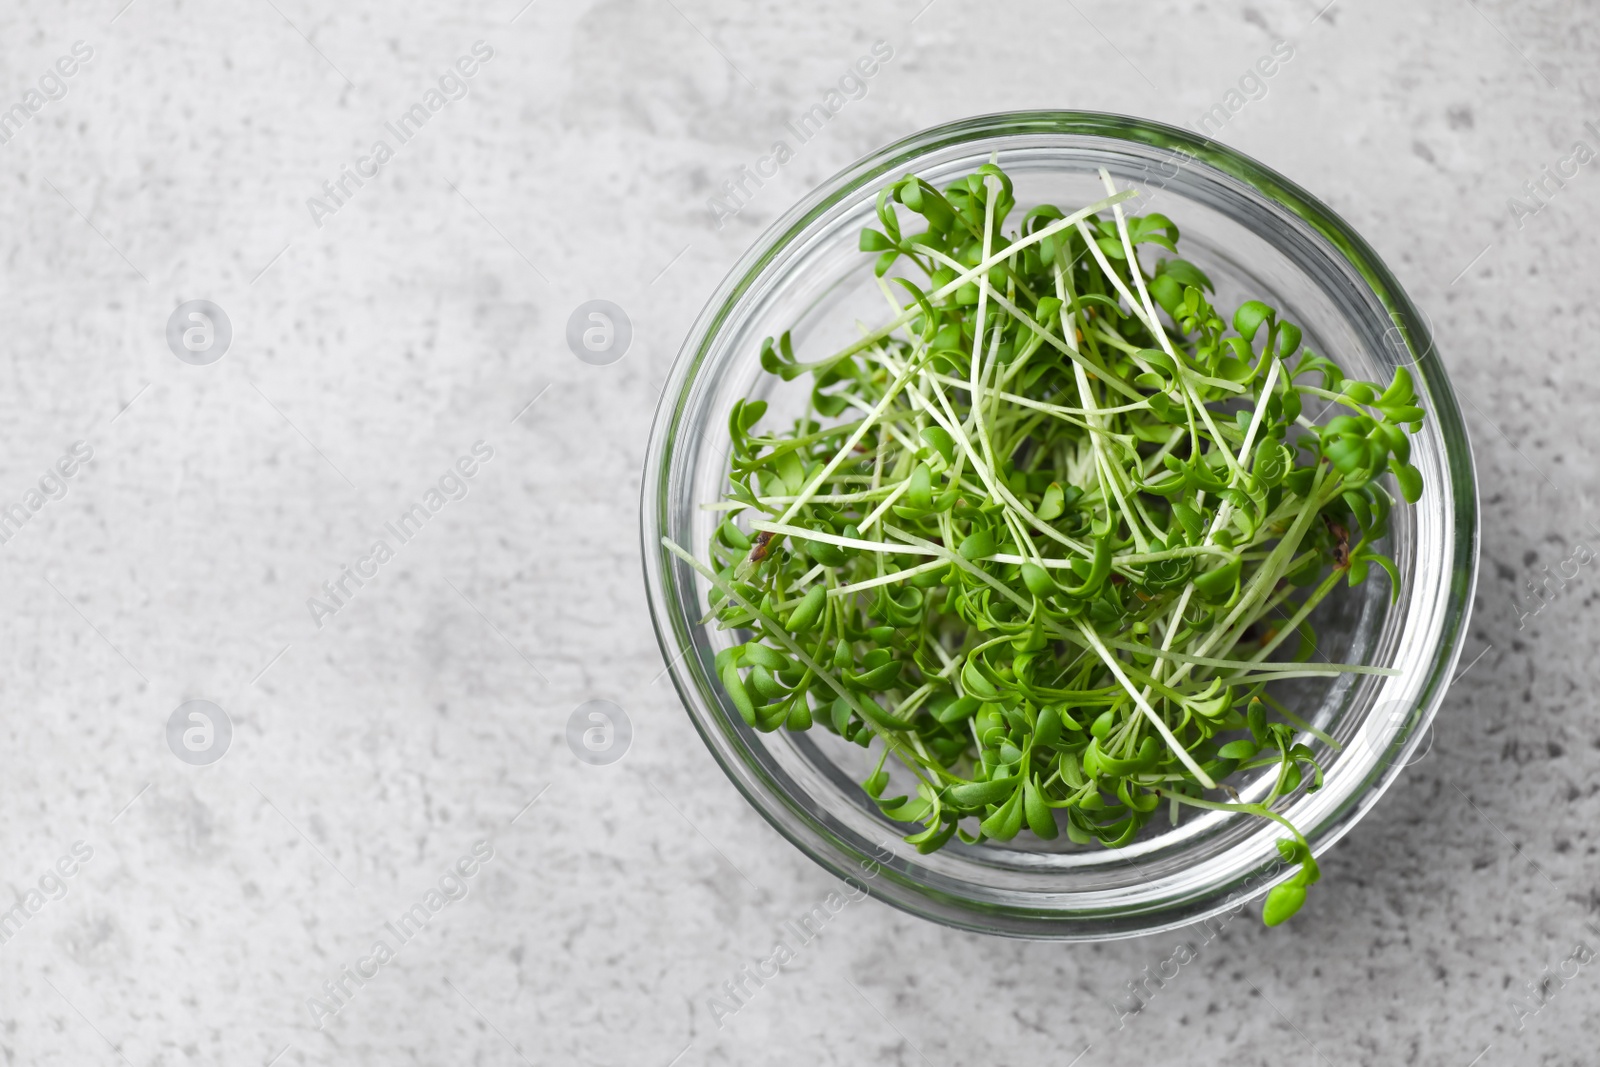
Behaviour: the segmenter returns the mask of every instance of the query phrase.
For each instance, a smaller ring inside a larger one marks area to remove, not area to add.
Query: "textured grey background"
[[[1520,227],[1507,201],[1590,133],[1600,13],[1580,2],[1313,0],[1019,3],[666,0],[317,4],[304,0],[10,2],[0,12],[0,105],[10,107],[79,39],[95,54],[0,152],[0,503],[16,502],[75,440],[95,458],[1,550],[0,903],[28,893],[79,840],[93,856],[0,947],[0,1062],[20,1064],[1071,1064],[1590,1064],[1600,1021],[1600,967],[1565,963],[1579,943],[1598,947],[1595,578],[1584,497],[1595,485],[1594,287],[1600,163],[1587,165]],[[1218,102],[1277,38],[1296,53],[1219,136],[1322,195],[1372,241],[1431,317],[1475,436],[1484,510],[1484,571],[1473,629],[1431,751],[1324,863],[1325,883],[1287,929],[1236,921],[1137,1014],[1118,1018],[1128,983],[1169,956],[1183,933],[1095,947],[1021,943],[948,932],[869,901],[852,905],[721,1030],[707,1008],[720,983],[769,953],[778,928],[839,888],[753,815],[712,764],[660,673],[637,565],[637,488],[648,423],[676,346],[719,276],[787,203],[850,160],[911,130],[973,113],[1044,105],[1122,111],[1182,124]],[[717,230],[705,202],[881,38],[895,57],[735,218]],[[480,38],[496,53],[454,101],[319,229],[305,205],[433,82]],[[320,630],[305,604],[480,439],[494,458]],[[494,858],[321,1029],[308,1003],[482,839]],[[213,699],[232,717],[232,748],[212,767],[185,766],[165,745],[167,716],[192,698]],[[566,350],[567,315],[595,296],[626,308],[636,337],[620,363],[590,367]],[[568,713],[595,697],[627,709],[633,750],[608,768],[580,764],[565,745]],[[224,307],[235,337],[220,363],[181,364],[163,341],[169,312],[196,297]],[[1534,616],[1524,583],[1565,562],[1577,575]]]

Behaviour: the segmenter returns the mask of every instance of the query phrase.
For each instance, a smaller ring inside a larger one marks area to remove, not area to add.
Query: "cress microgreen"
[[[1312,610],[1342,582],[1361,584],[1376,564],[1398,590],[1396,564],[1376,550],[1394,505],[1384,474],[1411,503],[1423,489],[1408,446],[1424,415],[1404,367],[1386,384],[1350,380],[1273,307],[1251,299],[1227,314],[1213,305],[1211,280],[1178,254],[1179,228],[1163,214],[1128,215],[1108,174],[1103,199],[1070,213],[1045,204],[1016,217],[1012,179],[991,163],[941,189],[910,175],[882,190],[860,243],[895,314],[846,348],[811,363],[798,360],[788,333],[762,345],[762,367],[786,381],[811,377],[807,410],[788,427],[763,429],[765,401],[738,401],[729,415],[730,470],[708,561],[664,543],[708,580],[711,618],[748,638],[716,656],[715,671],[743,720],[757,731],[824,729],[880,754],[862,786],[888,818],[916,827],[905,839],[927,853],[950,841],[1010,840],[1022,833],[1123,847],[1164,807],[1175,824],[1182,806],[1248,813],[1285,826],[1279,852],[1298,872],[1268,895],[1262,917],[1273,926],[1295,913],[1319,873],[1306,841],[1272,806],[1300,788],[1319,789],[1324,772],[1303,736],[1333,743],[1269,692],[1272,681],[1389,670],[1313,662]],[[1240,803],[1227,778],[1267,770],[1276,776],[1262,802]],[[890,755],[908,770],[913,791],[888,797]],[[1236,802],[1206,799],[1220,788]]]

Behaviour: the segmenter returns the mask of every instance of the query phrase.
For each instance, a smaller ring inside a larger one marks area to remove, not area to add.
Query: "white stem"
[[[780,518],[779,522],[788,522],[816,493],[822,484],[850,455],[853,450],[912,377],[918,364],[914,355],[903,372],[885,392],[884,396],[833,458],[818,474],[811,483],[789,507]]]
[[[1005,249],[970,269],[959,273],[956,278],[927,295],[930,301],[942,299],[967,284],[986,274],[988,270],[1021,251],[1113,205],[1138,194],[1136,190],[1128,189],[1096,202],[1019,239]],[[913,306],[859,340],[824,359],[804,366],[822,365],[864,350],[921,314],[920,306]]]
[[[1209,789],[1216,789],[1216,784],[1179,742],[1166,724],[1134,686],[1094,630],[1080,620],[1077,627],[1119,682],[1178,758],[1203,786]]]

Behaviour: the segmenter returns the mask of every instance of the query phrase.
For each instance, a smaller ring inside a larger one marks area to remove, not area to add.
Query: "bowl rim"
[[[1286,868],[1261,878],[1204,908],[1132,928],[1091,929],[1091,919],[1044,909],[985,903],[982,908],[919,884],[911,894],[887,892],[874,876],[880,868],[867,856],[852,868],[825,847],[858,852],[777,791],[756,790],[721,748],[693,708],[700,689],[683,664],[689,648],[673,631],[665,573],[673,561],[659,541],[667,525],[666,471],[671,463],[670,445],[695,374],[743,296],[760,282],[768,265],[835,204],[920,158],[960,143],[1017,135],[1060,134],[1094,137],[1180,153],[1234,179],[1310,226],[1360,279],[1404,334],[1430,402],[1429,414],[1445,441],[1461,447],[1442,449],[1450,493],[1444,520],[1453,530],[1452,551],[1442,573],[1449,586],[1435,652],[1416,697],[1417,710],[1402,728],[1403,744],[1371,783],[1305,833],[1320,856],[1358,824],[1394,783],[1423,738],[1447,691],[1467,633],[1478,577],[1480,525],[1474,458],[1464,419],[1425,318],[1379,256],[1348,223],[1304,188],[1249,156],[1187,130],[1151,120],[1105,112],[1066,110],[1019,110],[971,116],[919,130],[866,154],[818,184],[768,226],[729,270],[692,324],[669,372],[652,423],[641,482],[641,553],[653,629],[678,696],[707,749],[747,802],[788,841],[824,869],[898,909],[962,930],[1019,938],[1080,941],[1140,936],[1186,926],[1240,907],[1292,873]],[[769,806],[775,802],[798,815],[813,839],[779,819]],[[1155,911],[1119,917],[1146,919],[1161,915]]]

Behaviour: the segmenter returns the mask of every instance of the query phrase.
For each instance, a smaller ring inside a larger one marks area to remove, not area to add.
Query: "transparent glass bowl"
[[[1215,280],[1219,308],[1258,297],[1304,328],[1306,346],[1335,359],[1351,377],[1387,382],[1396,364],[1410,365],[1427,417],[1411,455],[1426,484],[1418,505],[1396,507],[1387,547],[1403,578],[1395,597],[1378,567],[1367,583],[1325,603],[1313,618],[1324,658],[1397,668],[1396,677],[1352,676],[1301,686],[1294,696],[1300,712],[1342,743],[1338,752],[1308,738],[1327,772],[1324,789],[1294,794],[1277,805],[1321,854],[1372,808],[1418,746],[1448,685],[1466,628],[1476,577],[1478,518],[1471,450],[1456,401],[1421,315],[1368,245],[1322,203],[1265,166],[1181,129],[1123,117],[1085,112],[1023,112],[973,118],[926,130],[875,152],[827,181],[776,222],[727,276],[692,328],[663,391],[647,454],[642,493],[642,554],[656,633],[681,699],[712,754],[749,802],[790,841],[829,871],[914,914],[964,929],[1027,938],[1102,940],[1164,930],[1231,910],[1289,876],[1274,847],[1283,830],[1249,815],[1189,812],[1175,829],[1159,816],[1131,846],[1115,850],[1033,840],[966,846],[957,841],[926,857],[900,840],[905,828],[883,818],[857,783],[865,775],[864,751],[825,732],[760,734],[746,726],[715,678],[713,658],[736,638],[700,621],[706,606],[704,581],[660,544],[665,535],[703,559],[719,515],[698,506],[719,499],[726,480],[728,410],[740,397],[769,397],[777,414],[808,379],[786,385],[759,369],[760,341],[792,328],[799,359],[817,358],[858,337],[855,322],[881,322],[889,312],[856,241],[881,186],[909,172],[940,186],[994,158],[1016,181],[1017,217],[1041,201],[1072,210],[1102,196],[1097,168],[1142,191],[1130,210],[1164,212],[1181,228],[1180,251]],[[1265,795],[1265,776],[1237,785],[1247,801]]]

